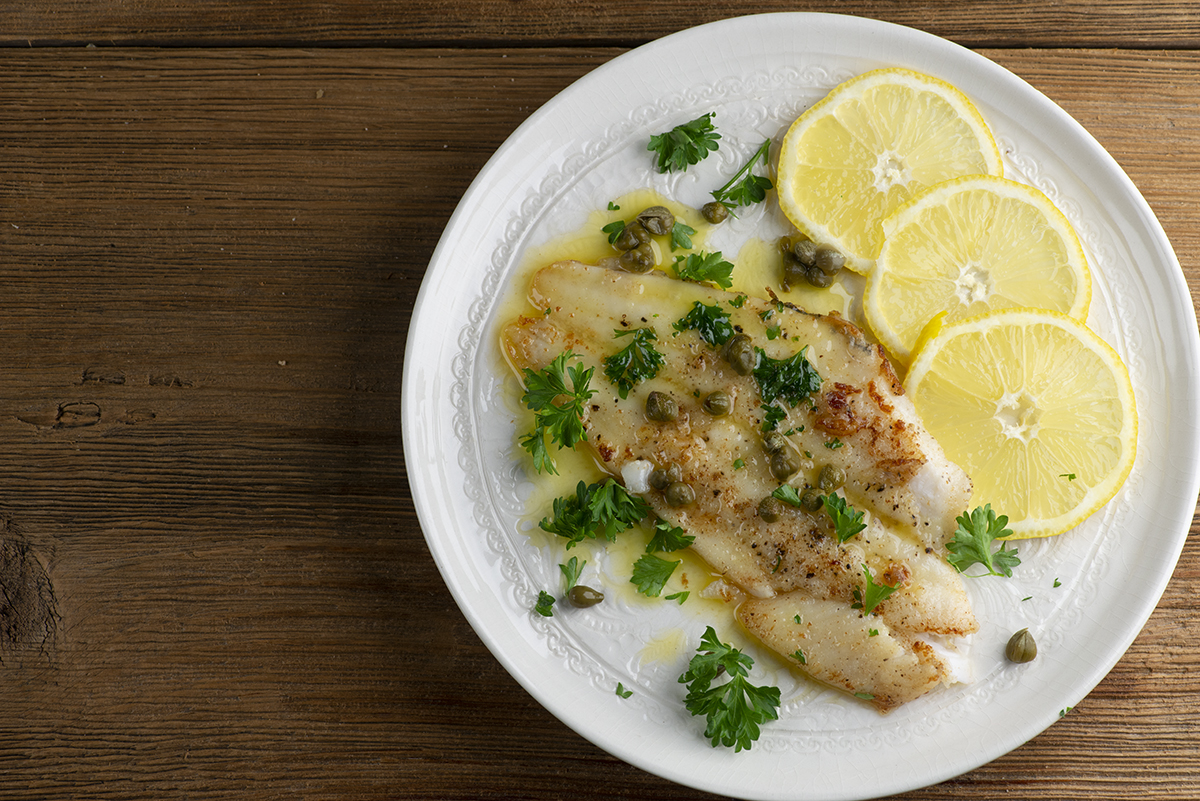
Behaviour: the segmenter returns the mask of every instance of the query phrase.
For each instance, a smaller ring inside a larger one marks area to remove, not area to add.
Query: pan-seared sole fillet
[[[960,576],[944,561],[944,547],[970,497],[970,481],[944,454],[922,425],[879,346],[868,343],[860,330],[840,317],[811,314],[779,303],[735,295],[655,273],[639,275],[573,262],[559,262],[536,273],[529,297],[544,313],[516,319],[502,331],[506,356],[518,368],[540,369],[569,348],[583,365],[596,368],[583,422],[598,462],[615,476],[632,475],[641,467],[678,464],[697,499],[683,508],[670,507],[661,492],[634,485],[657,515],[696,537],[692,548],[729,582],[749,596],[738,612],[743,626],[817,679],[866,696],[884,711],[924,693],[946,677],[946,667],[915,638],[919,634],[962,635],[977,629]],[[778,520],[769,522],[758,515],[759,503],[782,483],[772,475],[761,438],[765,411],[754,375],[741,375],[695,331],[672,327],[698,303],[720,306],[734,327],[772,359],[787,359],[805,348],[822,381],[810,400],[789,409],[778,427],[799,470],[786,481],[798,489],[816,485],[821,468],[831,464],[845,472],[844,496],[854,509],[870,512],[868,528],[844,544],[838,542],[828,515],[785,505]],[[624,400],[604,376],[603,360],[629,344],[613,332],[652,327],[665,364],[655,377],[633,386]],[[863,565],[881,582],[900,588],[867,617],[852,607],[864,581]],[[680,408],[674,422],[654,422],[645,415],[645,402],[650,391],[668,392]],[[713,417],[701,409],[702,399],[720,389],[732,399],[730,413]],[[793,658],[795,638],[804,640],[805,665]],[[795,614],[812,623],[797,632]]]

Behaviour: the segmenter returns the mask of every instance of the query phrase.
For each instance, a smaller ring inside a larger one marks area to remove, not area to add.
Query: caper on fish
[[[584,585],[575,584],[567,594],[567,600],[573,606],[579,608],[586,608],[596,605],[604,600],[604,594],[600,591]]]
[[[712,416],[723,416],[728,414],[732,406],[732,400],[730,396],[727,392],[721,390],[717,390],[708,394],[704,399],[702,403],[702,407],[706,413]]]
[[[704,204],[701,208],[701,214],[705,221],[711,224],[718,224],[726,220],[729,215],[729,210],[724,204],[718,201],[714,201]]]
[[[648,483],[652,488],[660,491],[664,491],[671,485],[682,480],[682,467],[676,463],[671,463],[666,466],[652,470],[648,478]]]
[[[783,511],[783,502],[772,496],[764,497],[758,506],[758,514],[761,519],[769,523],[777,522],[781,516]]]
[[[663,236],[668,235],[672,232],[675,222],[674,216],[670,210],[663,206],[653,206],[645,209],[637,216],[635,222],[643,226],[645,230],[654,235]]]
[[[798,470],[799,466],[795,458],[789,451],[785,449],[771,454],[769,462],[770,473],[778,480],[783,481]]]
[[[647,397],[645,409],[648,418],[658,422],[667,422],[675,420],[679,413],[677,402],[667,393],[656,391],[652,391]]]
[[[664,497],[668,505],[677,508],[687,506],[691,504],[695,501],[695,492],[691,486],[681,481],[676,481],[668,486],[664,493]]]
[[[770,454],[784,450],[787,446],[787,441],[783,434],[777,431],[770,431],[763,435],[762,444],[765,451]]]
[[[655,263],[654,252],[649,242],[645,242],[625,252],[618,257],[618,266],[627,272],[634,273],[644,273],[653,268]]]
[[[827,464],[820,471],[817,484],[820,489],[827,492],[836,490],[844,485],[846,478],[845,470],[832,464]]]
[[[801,508],[808,512],[813,513],[820,511],[823,506],[824,502],[821,494],[812,488],[807,488],[800,496],[800,500]]]
[[[1022,664],[1032,661],[1037,656],[1037,645],[1027,627],[1015,633],[1008,642],[1006,648],[1006,656],[1010,662]]]
[[[743,333],[739,333],[729,339],[723,349],[723,356],[735,372],[744,376],[752,373],[757,363],[757,355],[750,337]]]

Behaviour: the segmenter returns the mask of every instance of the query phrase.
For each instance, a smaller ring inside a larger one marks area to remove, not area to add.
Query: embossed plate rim
[[[1154,250],[1155,277],[1179,291],[1165,300],[1170,317],[1183,335],[1178,356],[1192,389],[1181,391],[1183,419],[1194,422],[1198,349],[1194,313],[1177,262],[1153,214],[1119,167],[1079,125],[1032,88],[985,58],[921,31],[854,17],[821,14],[777,14],[724,20],[670,36],[617,58],[575,83],[529,118],[489,160],[457,208],[434,255],[414,311],[405,363],[402,420],[405,451],[415,503],[431,552],[457,602],[482,640],[518,681],[557,717],[604,749],[640,767],[697,788],[746,798],[866,798],[902,791],[955,776],[1000,755],[1043,730],[1056,718],[1058,708],[1074,705],[1111,669],[1144,624],[1165,586],[1187,533],[1200,477],[1195,423],[1186,424],[1182,444],[1172,443],[1173,464],[1182,473],[1170,513],[1136,516],[1143,527],[1163,525],[1170,535],[1153,543],[1156,561],[1139,577],[1122,610],[1127,623],[1089,653],[1084,670],[1058,666],[1070,687],[1050,682],[1014,711],[983,709],[989,720],[965,720],[957,727],[974,749],[951,749],[913,736],[895,754],[884,754],[882,742],[863,741],[862,750],[806,755],[764,746],[738,755],[710,748],[695,726],[678,719],[650,723],[646,705],[617,703],[611,694],[580,686],[584,666],[573,672],[562,665],[553,642],[554,630],[531,619],[512,593],[525,576],[496,577],[488,554],[480,549],[481,526],[472,504],[486,504],[467,480],[481,459],[468,377],[481,332],[473,329],[479,303],[490,302],[505,272],[495,267],[512,263],[530,198],[555,193],[554,177],[545,164],[581,156],[571,126],[587,115],[563,120],[564,111],[577,110],[582,94],[608,101],[622,88],[638,97],[639,69],[665,77],[686,90],[698,53],[706,53],[742,76],[763,64],[741,54],[738,42],[770,42],[765,52],[795,45],[798,65],[809,53],[835,48],[827,57],[867,68],[871,61],[905,66],[950,78],[983,106],[1033,113],[1045,127],[1070,140],[1064,163],[1093,171],[1123,202],[1133,221],[1100,233],[1112,239],[1118,252],[1128,239],[1145,236]],[[1053,166],[1035,183],[1054,197],[1056,168]],[[607,680],[602,670],[582,685]]]

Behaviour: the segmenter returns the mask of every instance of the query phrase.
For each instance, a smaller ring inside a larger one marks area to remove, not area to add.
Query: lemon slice
[[[841,84],[792,123],[782,142],[777,167],[777,187],[780,206],[791,223],[814,240],[836,246],[846,257],[848,267],[863,274],[870,270],[883,242],[879,222],[922,189],[953,178],[976,173],[1002,175],[1002,163],[998,148],[984,120],[964,94],[944,81],[908,70],[891,68],[871,71]]]
[[[989,503],[998,514],[1006,514],[1015,539],[1055,535],[1074,527],[1113,497],[1131,470],[1136,450],[1137,420],[1134,395],[1127,370],[1113,349],[1083,324],[1061,313],[1027,309],[997,311],[946,326],[916,353],[904,384],[925,424],[950,459],[964,469],[973,481],[972,507]]]
[[[971,176],[930,187],[882,221],[884,243],[864,291],[864,312],[869,328],[899,362],[906,364],[926,322],[943,311],[948,323],[1002,308],[1029,307],[1061,312],[1079,320],[1086,320],[1091,294],[1091,279],[1084,251],[1070,223],[1044,194],[1029,186],[993,176]]]

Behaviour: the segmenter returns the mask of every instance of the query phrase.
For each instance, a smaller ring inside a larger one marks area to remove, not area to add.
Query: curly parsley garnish
[[[1016,549],[1010,549],[1002,544],[1000,550],[993,553],[991,547],[993,540],[1012,535],[1012,531],[1007,529],[1008,518],[1004,515],[997,516],[988,504],[972,511],[969,515],[965,512],[956,519],[958,526],[953,540],[946,544],[948,552],[947,561],[961,573],[978,562],[988,571],[982,575],[1011,577],[1013,568],[1021,564]]]
[[[630,389],[638,383],[654,377],[665,362],[665,357],[651,344],[658,339],[653,328],[638,328],[627,330],[616,330],[613,335],[619,338],[629,336],[633,338],[626,347],[616,353],[603,359],[605,367],[605,375],[618,389],[621,399],[626,399]]]
[[[567,361],[575,354],[567,350],[554,359],[549,366],[539,371],[524,368],[526,390],[521,400],[535,415],[535,429],[521,439],[521,446],[531,453],[536,471],[557,474],[556,466],[546,446],[546,436],[563,448],[572,448],[587,437],[582,421],[584,404],[596,392],[588,387],[594,368],[583,369],[577,364],[567,365]]]
[[[674,269],[677,277],[684,280],[700,283],[709,282],[714,283],[725,289],[729,289],[732,285],[731,275],[734,268],[733,264],[723,259],[721,251],[710,253],[694,253],[676,257],[674,264]]]
[[[709,153],[719,148],[718,140],[722,137],[715,130],[711,120],[715,113],[711,112],[689,122],[676,126],[669,131],[651,136],[647,150],[657,153],[656,168],[660,174],[675,171],[683,171],[707,157]]]
[[[755,368],[753,374],[758,384],[763,404],[770,404],[781,397],[793,408],[803,401],[809,400],[811,395],[820,389],[822,379],[806,356],[809,346],[805,345],[799,352],[784,360],[778,360],[768,357],[761,348],[756,348],[759,355],[758,364]]]
[[[773,187],[771,180],[765,177],[753,175],[752,170],[761,159],[765,166],[767,162],[770,144],[770,140],[766,140],[732,179],[721,188],[711,193],[714,199],[731,211],[744,206],[748,206],[764,201],[767,191]]]
[[[884,584],[876,584],[872,575],[867,565],[863,563],[862,567],[866,585],[861,590],[857,587],[852,591],[856,602],[851,608],[862,610],[864,616],[872,614],[877,607],[881,603],[898,589],[898,586],[891,586]]]
[[[864,512],[855,510],[847,504],[846,500],[840,496],[835,494],[820,496],[824,507],[833,523],[836,535],[840,543],[844,543],[865,529],[867,525],[863,522]]]
[[[653,535],[645,550],[646,553],[661,552],[671,552],[684,549],[692,545],[695,537],[687,534],[683,528],[675,526],[660,518],[656,520]]]
[[[694,301],[692,309],[683,317],[673,324],[673,328],[677,331],[694,330],[710,345],[715,348],[725,344],[728,340],[734,336],[735,332],[730,320],[730,316],[718,303],[708,306],[699,301]]]
[[[681,564],[681,560],[669,561],[650,554],[644,554],[635,562],[630,582],[636,584],[639,592],[650,597],[658,597],[675,569]]]
[[[646,517],[650,511],[649,505],[639,497],[630,494],[612,478],[589,485],[582,481],[578,483],[575,495],[557,498],[553,502],[553,518],[543,518],[539,525],[543,530],[566,538],[568,549],[585,540],[602,536],[609,541],[615,541],[616,535],[628,529]]]
[[[687,672],[679,677],[679,682],[687,684],[688,692],[685,698],[685,707],[694,715],[705,715],[707,722],[705,733],[713,745],[732,746],[736,752],[750,748],[759,737],[761,724],[777,718],[781,697],[778,687],[758,687],[748,681],[748,673],[754,660],[719,640],[713,628],[709,626],[702,637],[697,656],[691,658]],[[713,687],[713,682],[724,673],[730,678],[727,682]]]

